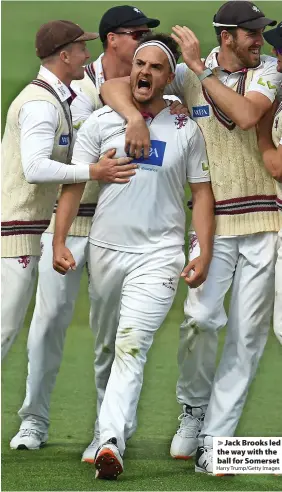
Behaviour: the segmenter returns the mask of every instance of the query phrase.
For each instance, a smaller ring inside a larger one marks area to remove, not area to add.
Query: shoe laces
[[[26,429],[21,429],[20,432],[20,437],[28,437],[33,436],[42,440],[44,434],[37,430],[35,429],[30,428]]]
[[[182,413],[177,419],[181,422],[179,427],[177,431],[177,434],[181,435],[181,436],[186,438],[191,437],[197,437],[198,434],[200,429],[201,423],[201,419],[195,417],[188,413]]]

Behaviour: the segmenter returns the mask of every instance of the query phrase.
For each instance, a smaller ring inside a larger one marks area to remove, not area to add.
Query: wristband
[[[207,68],[199,75],[197,75],[197,76],[201,83],[205,78],[206,78],[212,75],[213,75],[213,73],[211,69]]]

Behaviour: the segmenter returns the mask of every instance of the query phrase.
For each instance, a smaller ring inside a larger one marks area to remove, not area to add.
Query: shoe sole
[[[101,479],[116,480],[119,475],[123,472],[123,468],[121,464],[111,449],[106,448],[100,452],[95,461],[95,466],[97,471],[96,474],[96,478]]]
[[[42,442],[44,443],[41,443],[39,447],[30,448],[25,445],[26,444],[21,444],[16,447],[18,448],[10,447],[11,450],[25,450],[29,451],[38,450],[45,446],[46,442]]]
[[[212,472],[208,472],[208,471],[200,467],[195,465],[195,472],[198,473],[202,473],[210,475],[214,475],[213,474]]]
[[[87,458],[83,459],[82,457],[81,462],[89,463],[90,464],[94,464],[95,462],[94,458]]]
[[[179,460],[186,460],[184,461],[191,459],[192,459],[193,455],[188,456],[178,455],[172,455],[171,453],[171,457],[174,459]]]

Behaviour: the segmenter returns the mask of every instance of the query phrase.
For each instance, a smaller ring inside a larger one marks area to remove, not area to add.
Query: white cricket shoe
[[[202,407],[192,407],[188,405],[183,405],[183,413],[177,418],[181,422],[177,431],[173,438],[171,445],[170,452],[171,456],[176,459],[181,459],[186,460],[192,457],[196,452],[198,445],[198,436],[200,432],[202,427],[205,414]]]
[[[114,480],[123,472],[123,461],[117,446],[117,439],[114,437],[107,441],[102,445],[98,449],[95,458],[96,476],[95,478],[103,479]]]
[[[99,447],[100,443],[100,436],[98,432],[94,434],[94,437],[92,441],[86,449],[84,450],[81,461],[89,463],[94,464],[95,460],[95,456]]]
[[[10,442],[10,449],[25,450],[23,449],[30,450],[38,450],[44,445],[48,438],[48,433],[43,433],[34,428],[28,429],[20,429],[18,433],[14,436]]]
[[[196,454],[195,465],[195,472],[204,473],[211,475],[213,475],[213,437],[211,436],[206,436],[203,440],[202,445],[198,447]]]

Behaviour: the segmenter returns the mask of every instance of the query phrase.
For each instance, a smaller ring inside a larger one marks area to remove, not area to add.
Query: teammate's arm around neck
[[[125,151],[139,158],[141,155],[142,148],[144,148],[144,156],[149,157],[150,139],[149,131],[143,118],[133,102],[130,86],[129,77],[123,77],[125,78],[112,79],[105,82],[101,87],[101,95],[104,102],[124,117],[127,121],[126,142]]]

